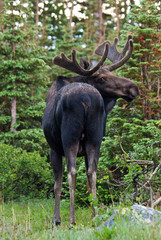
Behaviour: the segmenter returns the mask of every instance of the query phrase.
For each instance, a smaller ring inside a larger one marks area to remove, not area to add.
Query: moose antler
[[[120,67],[131,57],[133,49],[133,42],[132,37],[133,36],[129,35],[126,43],[122,51],[120,53],[117,49],[118,38],[115,38],[113,43],[112,45],[110,41],[106,41],[102,44],[97,47],[95,51],[96,54],[102,56],[105,47],[108,43],[109,48],[107,57],[113,64],[105,67],[107,70],[112,71]],[[128,52],[126,56],[125,55],[128,50]]]
[[[109,50],[108,43],[104,45],[103,54],[102,52],[102,57],[96,66],[95,66],[91,69],[87,70],[83,68],[82,67],[77,61],[76,52],[74,49],[72,52],[72,60],[66,57],[64,53],[61,53],[61,57],[57,56],[54,57],[53,62],[55,64],[66,69],[71,71],[80,75],[87,76],[91,76],[93,74],[102,66],[106,59],[108,54],[108,48]]]

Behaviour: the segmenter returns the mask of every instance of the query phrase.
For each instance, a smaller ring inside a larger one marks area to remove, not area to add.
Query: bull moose
[[[125,64],[132,54],[133,46],[132,36],[129,35],[126,43],[121,53],[117,49],[118,38],[115,38],[112,44],[107,40],[96,48],[95,53],[102,56],[97,65],[90,69],[90,63],[82,59],[79,65],[77,60],[76,51],[72,50],[72,61],[61,52],[61,57],[57,56],[54,58],[53,63],[59,66],[77,74],[75,77],[69,77],[59,76],[57,80],[52,84],[47,97],[47,103],[42,122],[44,133],[47,141],[51,149],[50,153],[51,163],[53,168],[55,180],[54,188],[55,200],[55,208],[52,223],[58,225],[60,224],[60,200],[62,185],[62,173],[63,175],[62,157],[65,156],[68,172],[68,176],[70,195],[70,217],[69,219],[72,224],[76,224],[75,211],[76,166],[76,156],[85,156],[85,162],[87,178],[87,186],[89,193],[93,193],[93,198],[96,198],[96,174],[99,156],[100,147],[102,139],[105,133],[105,127],[107,115],[115,104],[118,98],[122,98],[129,102],[139,96],[139,90],[137,84],[126,78],[115,76],[110,72]],[[102,67],[107,57],[113,64]],[[92,215],[95,216],[95,211],[93,206],[92,209]]]

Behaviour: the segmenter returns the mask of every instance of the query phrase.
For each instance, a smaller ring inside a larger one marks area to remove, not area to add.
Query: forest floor
[[[5,202],[1,201],[0,206],[0,240],[21,240],[25,239],[36,240],[51,240],[49,239],[63,240],[61,239],[68,240],[88,240],[86,239],[95,240],[99,239],[130,240],[139,240],[161,240],[161,224],[140,224],[128,223],[124,221],[120,221],[115,224],[115,226],[108,228],[102,227],[98,229],[98,227],[101,223],[101,218],[96,219],[93,223],[91,217],[91,208],[82,208],[76,205],[76,213],[77,225],[73,227],[68,223],[69,215],[69,202],[62,200],[61,203],[61,218],[62,222],[61,226],[51,229],[51,222],[53,214],[54,206],[54,199],[34,199],[30,200],[22,199],[19,201],[13,201]],[[102,209],[102,214],[106,215],[105,214],[106,209]],[[103,219],[102,222],[103,225]]]

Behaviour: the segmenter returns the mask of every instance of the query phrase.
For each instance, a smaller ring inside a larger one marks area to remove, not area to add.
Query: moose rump
[[[68,177],[70,193],[70,222],[76,224],[74,204],[76,181],[76,156],[85,156],[85,161],[87,176],[87,185],[89,193],[93,194],[94,198],[96,198],[96,173],[99,155],[99,151],[105,128],[105,120],[104,103],[102,97],[96,88],[86,83],[72,83],[66,85],[59,89],[59,90],[54,98],[54,109],[52,104],[50,104],[52,100],[51,97],[44,114],[43,123],[43,129],[47,140],[51,149],[51,160],[54,172],[55,180],[54,190],[55,194],[55,206],[53,223],[59,224],[60,222],[59,208],[62,183],[62,156],[65,156],[69,176]]]

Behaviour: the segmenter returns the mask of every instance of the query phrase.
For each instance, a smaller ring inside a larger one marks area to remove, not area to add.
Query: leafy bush
[[[3,196],[5,200],[10,199],[17,198],[23,195],[31,197],[41,197],[46,196],[47,192],[52,188],[53,182],[52,170],[50,168],[50,164],[47,162],[45,157],[41,157],[39,153],[35,152],[29,153],[20,149],[21,148],[16,149],[12,146],[7,145],[3,144],[0,144],[0,189]]]
[[[43,131],[41,128],[34,128],[30,129],[23,129],[19,131],[2,132],[0,135],[0,141],[1,143],[14,145],[15,148],[21,148],[26,151],[29,152],[40,151],[38,152],[42,155],[40,156],[48,156],[49,152],[49,148],[45,139]]]

